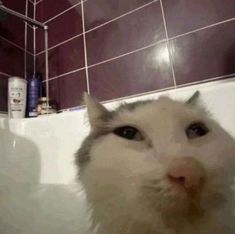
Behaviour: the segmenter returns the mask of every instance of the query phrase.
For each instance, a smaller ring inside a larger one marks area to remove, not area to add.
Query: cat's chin
[[[165,180],[155,182],[147,185],[143,191],[142,196],[142,201],[144,201],[147,209],[151,210],[151,213],[156,215],[156,218],[160,216],[169,227],[174,227],[178,225],[178,223],[196,223],[201,220],[207,219],[207,218],[212,216],[221,211],[225,208],[227,203],[232,204],[228,200],[227,195],[223,193],[219,190],[213,190],[207,187],[206,187],[201,190],[193,192],[189,192],[181,186],[170,182]]]

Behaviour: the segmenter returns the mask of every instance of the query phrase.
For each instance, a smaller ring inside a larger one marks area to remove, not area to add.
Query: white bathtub
[[[33,119],[13,120],[8,121],[4,116],[0,117],[0,234],[86,234],[86,229],[89,225],[89,213],[87,210],[86,199],[81,187],[76,178],[77,171],[74,165],[74,154],[78,148],[82,140],[88,133],[89,129],[84,116],[84,110],[66,113]],[[166,92],[163,93],[178,99],[183,99],[191,95],[193,91],[199,89],[202,94],[202,98],[216,118],[231,134],[235,136],[235,79],[199,85]],[[126,100],[127,101],[133,101],[137,99],[145,99],[151,97],[158,97],[159,93],[155,93],[140,97]],[[118,104],[118,102],[108,103],[107,107],[112,108]]]

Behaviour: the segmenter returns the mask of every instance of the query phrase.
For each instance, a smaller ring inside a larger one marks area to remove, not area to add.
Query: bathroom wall
[[[235,7],[234,0],[127,0],[87,0],[83,2],[79,0],[61,0],[55,4],[54,0],[36,0],[36,20],[48,23],[49,29],[49,96],[57,101],[60,110],[76,107],[80,104],[82,91],[87,91],[101,100],[104,101],[156,91],[174,88],[201,82],[228,78],[235,74]],[[43,34],[38,30],[36,34],[37,44],[37,69],[43,71],[44,65]]]
[[[7,112],[7,89],[8,77],[17,76],[25,78],[33,72],[33,30],[31,26],[26,26],[24,22],[20,20],[13,16],[7,15],[1,12],[0,13],[0,112]],[[18,12],[25,15],[32,16],[33,14],[33,3],[29,0],[2,0],[3,4],[7,7]]]

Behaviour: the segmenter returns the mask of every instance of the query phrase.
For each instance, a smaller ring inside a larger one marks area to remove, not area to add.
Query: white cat
[[[195,95],[186,103],[174,101],[166,97],[161,97],[157,100],[143,101],[122,105],[114,111],[110,111],[88,95],[85,95],[85,102],[87,106],[91,130],[90,134],[84,141],[77,154],[76,160],[80,168],[79,176],[84,186],[92,212],[93,232],[100,234],[230,234],[235,233],[235,220],[232,213],[233,202],[231,187],[235,173],[235,140],[213,120],[208,115],[197,103],[197,95]]]

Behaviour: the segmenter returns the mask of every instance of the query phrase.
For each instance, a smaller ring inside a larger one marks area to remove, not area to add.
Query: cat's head
[[[111,201],[119,198],[120,206],[139,206],[152,212],[158,212],[166,214],[172,213],[189,215],[191,213],[195,214],[220,207],[225,201],[235,173],[235,146],[233,138],[214,121],[208,115],[198,104],[195,97],[186,102],[174,101],[167,97],[161,97],[157,100],[142,101],[123,105],[113,111],[109,111],[105,107],[89,96],[85,95],[91,129],[90,135],[86,138],[78,152],[77,161],[80,168],[80,177],[87,192],[88,199],[95,205]]]

